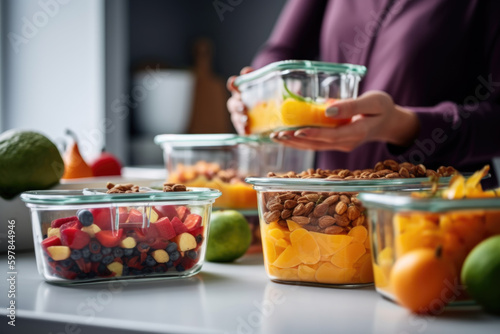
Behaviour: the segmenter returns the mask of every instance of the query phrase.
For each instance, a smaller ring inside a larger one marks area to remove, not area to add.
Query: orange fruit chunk
[[[288,227],[291,232],[296,230],[297,229],[303,229],[303,227],[292,220],[287,220],[287,223]]]
[[[263,240],[263,248],[264,256],[266,260],[268,263],[272,263],[276,260],[277,256],[276,251],[274,244],[271,240],[266,238],[267,239]]]
[[[340,284],[352,283],[352,279],[357,271],[353,268],[340,268],[336,266],[331,263],[326,262],[321,264],[317,270],[315,277],[317,281],[321,283]]]
[[[313,126],[332,127],[336,127],[340,125],[349,123],[351,119],[338,119],[330,118],[325,115],[325,110],[329,104],[318,104],[301,101],[291,98],[287,98],[282,103],[280,112],[281,120],[283,125],[289,127]]]
[[[293,247],[298,255],[298,258],[305,264],[313,264],[317,263],[320,259],[320,249],[314,238],[310,234],[307,230],[303,229],[295,229],[290,235],[290,239],[292,247]]]
[[[316,269],[304,264],[302,264],[298,266],[298,275],[301,281],[311,282],[315,282],[316,280],[315,275],[316,277]]]
[[[320,249],[320,253],[322,257],[328,257],[341,249],[345,247],[352,242],[354,238],[352,236],[344,235],[334,235],[326,234],[315,232],[309,232],[313,237],[317,243]]]
[[[338,267],[345,268],[352,268],[354,264],[359,258],[367,252],[363,244],[355,242],[348,245],[337,252],[333,255],[331,259],[331,263]]]
[[[302,263],[302,262],[294,247],[290,246],[288,246],[278,257],[272,264],[277,267],[282,268],[287,268],[294,267]]]
[[[353,241],[356,242],[362,243],[363,244],[367,238],[368,234],[368,233],[367,229],[363,226],[361,225],[353,227],[349,232],[348,235],[353,237]]]

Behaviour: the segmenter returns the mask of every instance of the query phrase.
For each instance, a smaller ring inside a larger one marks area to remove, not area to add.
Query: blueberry
[[[141,275],[142,273],[142,271],[137,269],[133,269],[131,272],[131,275]]]
[[[149,266],[153,266],[157,264],[156,260],[150,255],[148,255],[145,261],[146,265]]]
[[[178,264],[176,267],[176,270],[179,272],[185,271],[185,269],[183,265],[182,264]]]
[[[80,267],[79,269],[78,265],[74,264],[70,269],[70,271],[77,273],[77,274],[81,272]]]
[[[134,250],[133,248],[128,248],[130,249],[124,249],[123,252],[125,256],[131,256],[133,254]]]
[[[170,255],[170,260],[175,261],[179,259],[180,257],[180,253],[177,251],[173,252]]]
[[[147,252],[150,248],[150,247],[147,243],[143,242],[142,242],[138,244],[137,248],[139,251],[140,252]]]
[[[101,250],[101,251],[103,255],[107,255],[111,253],[112,252],[112,248],[107,247],[103,247]]]
[[[114,259],[114,256],[112,255],[107,255],[102,258],[102,263],[106,265],[112,263]]]
[[[163,273],[167,271],[167,268],[163,265],[157,265],[159,266],[155,267],[155,272],[158,273]]]
[[[93,254],[90,256],[90,260],[93,262],[100,262],[102,260],[103,256],[102,254],[98,253],[97,254]]]
[[[124,250],[122,248],[118,247],[117,247],[113,249],[113,256],[116,257],[121,258],[124,254]]]
[[[70,259],[65,259],[67,260],[60,261],[61,266],[64,268],[68,268],[72,266],[74,262]]]
[[[96,273],[94,272],[91,272],[87,273],[87,278],[91,279],[95,277],[96,275]]]
[[[87,248],[83,248],[81,251],[82,253],[82,257],[86,259],[88,259],[89,258],[91,253],[90,252],[89,248],[85,247]]]
[[[136,248],[133,249],[133,254],[131,255],[136,256],[138,256],[142,253]]]
[[[142,273],[145,274],[150,274],[154,272],[153,268],[149,267],[146,267],[142,269]]]
[[[102,262],[98,267],[97,269],[98,273],[98,274],[103,275],[108,275],[110,273],[108,269],[105,264],[102,264]]]
[[[193,260],[197,258],[198,255],[196,251],[192,250],[190,250],[187,252],[187,256],[192,259],[193,259]]]
[[[168,244],[166,248],[166,252],[170,255],[173,252],[177,251],[178,246],[177,245],[175,242],[172,242]]]
[[[197,244],[200,244],[203,240],[203,236],[200,234],[198,234],[195,239],[196,239]]]
[[[71,252],[70,258],[74,260],[78,260],[78,259],[82,258],[82,251],[81,251],[77,249],[73,249]]]
[[[78,279],[85,279],[87,278],[87,274],[85,273],[79,273],[77,276]]]
[[[77,217],[80,222],[83,226],[89,226],[93,224],[94,218],[92,213],[88,210],[79,210],[77,213]]]
[[[101,247],[100,243],[96,240],[91,240],[89,244],[89,249],[91,253],[96,254],[100,252],[101,248]]]
[[[165,263],[166,267],[168,268],[172,268],[173,266],[173,262],[174,261],[170,260],[169,261]]]
[[[50,262],[54,262],[54,261],[51,257],[47,257],[47,260],[50,264]]]

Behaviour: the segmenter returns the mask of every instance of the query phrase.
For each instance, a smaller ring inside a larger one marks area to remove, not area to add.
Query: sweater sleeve
[[[252,64],[253,68],[259,68],[272,62],[280,60],[291,59],[317,59],[319,52],[319,47],[320,33],[327,0],[289,0],[285,6],[277,22],[269,39],[259,51]]]
[[[429,165],[442,164],[457,166],[471,166],[485,163],[495,157],[500,157],[500,61],[500,28],[497,27],[490,50],[489,65],[483,74],[478,75],[476,88],[472,94],[466,96],[458,103],[444,101],[432,107],[406,107],[415,112],[420,122],[420,131],[418,136],[410,147],[404,148],[388,145],[389,152],[394,156],[412,162],[424,162]]]

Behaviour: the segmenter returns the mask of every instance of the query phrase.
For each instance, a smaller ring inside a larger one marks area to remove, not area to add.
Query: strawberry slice
[[[60,233],[64,231],[64,230],[69,228],[76,229],[80,230],[83,226],[82,225],[78,220],[73,220],[75,221],[70,221],[63,224],[59,227],[59,231]]]
[[[118,246],[122,238],[123,234],[123,229],[120,229],[115,232],[116,231],[105,230],[107,231],[101,231],[95,234],[95,236],[102,246],[107,247],[114,247]]]
[[[200,215],[196,214],[189,214],[185,219],[184,221],[184,225],[187,227],[188,231],[191,231],[200,227],[202,223],[202,218]]]
[[[78,266],[81,271],[85,273],[89,273],[91,269],[91,262],[89,261],[85,261],[85,259],[81,258],[77,260],[75,260],[75,262]]]
[[[127,261],[127,265],[128,267],[140,270],[143,269],[144,266],[141,264],[139,256],[135,256],[133,257]]]
[[[102,230],[111,230],[112,226],[112,213],[110,208],[93,208],[89,210],[92,214],[94,218],[94,224],[96,224]]]
[[[112,211],[112,216],[114,220],[116,217],[116,213],[119,213],[118,214],[118,218],[119,224],[124,224],[127,220],[129,216],[129,211],[128,213],[127,207],[119,207],[117,212],[117,209],[114,208],[110,211]]]
[[[177,214],[181,221],[184,221],[189,214],[191,213],[189,208],[188,208],[185,206],[180,206],[176,208]]]
[[[156,238],[158,239],[154,239],[154,241],[150,243],[149,244],[150,248],[153,249],[164,249],[167,247],[168,243],[168,242],[161,238]]]
[[[136,209],[130,209],[129,214],[127,221],[127,223],[141,223],[142,225],[143,221],[144,217],[143,218],[143,213],[139,211]]]
[[[199,243],[203,240],[204,232],[204,228],[205,227],[201,226],[197,228],[189,231],[196,239],[198,244]],[[197,239],[200,238],[200,240]],[[201,237],[198,237],[199,236]]]
[[[72,217],[68,217],[56,219],[51,222],[51,227],[54,228],[58,228],[62,225],[69,222],[77,220],[76,221],[79,219],[75,216],[70,216]]]
[[[155,229],[159,236],[165,240],[169,240],[175,237],[176,233],[174,228],[168,217],[164,217],[159,219],[156,223],[151,224],[150,228]]]
[[[85,232],[75,228],[67,228],[61,231],[61,240],[62,244],[69,247],[73,249],[81,249],[88,245],[91,239],[89,235]]]
[[[183,233],[188,232],[188,230],[187,228],[178,217],[176,217],[170,221],[175,231],[176,235],[182,234]]]
[[[47,251],[47,248],[53,246],[61,246],[62,244],[60,238],[56,236],[52,236],[43,240],[41,243],[42,248],[46,251]]]
[[[157,206],[153,207],[153,210],[157,212],[160,218],[161,217],[166,217],[170,219],[171,221],[174,217],[178,217],[178,215],[175,206],[171,205],[165,205],[163,206]]]

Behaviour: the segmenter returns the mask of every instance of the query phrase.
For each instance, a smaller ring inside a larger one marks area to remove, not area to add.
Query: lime
[[[64,171],[64,165],[60,154],[56,146],[46,137],[38,133],[30,131],[23,131],[14,129],[5,132],[0,135],[0,196],[7,199],[11,198],[26,190],[35,190],[48,188],[56,184],[61,177]]]
[[[209,226],[209,231],[207,244],[206,259],[213,262],[231,262],[242,256],[246,252],[250,245],[252,238],[252,234],[248,223],[244,216],[239,212],[234,210],[223,210],[213,212]]]
[[[467,257],[464,263],[461,274],[462,283],[465,284],[467,292],[487,311],[495,313],[500,313],[500,286],[499,282],[500,274],[500,234],[489,238],[483,241],[472,250]]]

